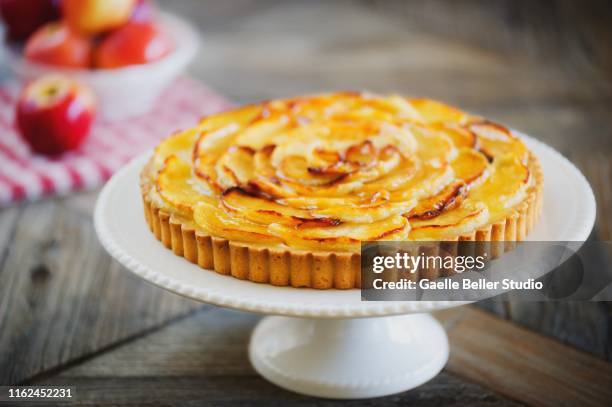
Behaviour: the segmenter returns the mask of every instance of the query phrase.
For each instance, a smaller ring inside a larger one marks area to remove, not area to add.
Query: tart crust
[[[232,276],[239,279],[279,286],[306,287],[318,289],[348,289],[361,287],[361,259],[359,253],[343,252],[310,252],[286,247],[274,248],[234,241],[207,235],[173,217],[154,203],[149,197],[150,181],[144,176],[146,166],[141,177],[141,190],[146,221],[156,238],[177,255],[181,256],[207,270],[213,270],[220,274]],[[480,228],[468,234],[460,235],[446,241],[472,241],[483,242],[475,246],[478,252],[490,253],[490,257],[494,258],[515,247],[516,242],[521,241],[533,229],[542,207],[542,194],[543,176],[538,159],[531,152],[528,159],[535,178],[535,182],[526,198],[520,203],[503,219]],[[446,270],[428,270],[426,274],[414,275],[414,279],[431,278],[448,275]]]

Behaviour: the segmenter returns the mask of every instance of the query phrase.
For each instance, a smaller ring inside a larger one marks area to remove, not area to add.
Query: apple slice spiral
[[[211,236],[255,244],[284,245],[297,249],[324,251],[358,251],[362,241],[377,240],[435,240],[451,239],[501,219],[524,198],[532,184],[530,156],[522,141],[504,127],[433,100],[345,92],[263,102],[217,114],[203,119],[196,128],[175,134],[157,146],[149,174],[155,187],[150,190],[150,198],[161,207]]]

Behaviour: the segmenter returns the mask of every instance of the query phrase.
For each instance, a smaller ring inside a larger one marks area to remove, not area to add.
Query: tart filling
[[[542,178],[537,158],[505,127],[432,100],[354,93],[337,93],[265,102],[206,117],[194,128],[173,135],[160,144],[142,174],[141,188],[148,222],[158,238],[177,253],[206,268],[259,282],[320,288],[350,288],[359,286],[359,253],[361,242],[381,240],[479,240],[512,241],[521,240],[534,223],[540,204]]]

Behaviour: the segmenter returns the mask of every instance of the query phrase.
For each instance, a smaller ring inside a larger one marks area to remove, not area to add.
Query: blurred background
[[[531,135],[556,148],[579,167],[590,182],[597,198],[598,214],[592,239],[612,241],[612,8],[609,1],[508,1],[290,0],[159,0],[156,6],[194,25],[201,44],[186,72],[193,80],[180,97],[193,102],[176,123],[181,126],[224,106],[305,93],[348,89],[433,97],[483,115]],[[91,217],[100,182],[90,184],[87,191],[30,203],[11,204],[0,210],[0,384],[77,384],[86,400],[107,403],[161,402],[171,404],[196,398],[213,401],[266,403],[276,399],[301,404],[313,401],[281,390],[257,377],[248,364],[245,347],[258,316],[222,310],[188,301],[150,286],[127,273],[105,253],[95,238]],[[452,338],[450,366],[432,382],[403,395],[382,400],[389,403],[512,405],[516,403],[552,405],[563,400],[603,405],[611,400],[612,315],[609,303],[542,303],[484,302],[459,314],[440,314]],[[167,135],[167,122],[147,127],[150,139],[141,150]],[[121,144],[121,130],[147,118],[110,122],[118,134],[112,142]],[[0,108],[12,113],[15,107],[6,98]],[[158,106],[154,112],[170,110],[169,102]],[[4,82],[13,81],[5,63]],[[94,124],[92,136],[98,131],[108,124]],[[190,99],[189,88],[198,94]]]

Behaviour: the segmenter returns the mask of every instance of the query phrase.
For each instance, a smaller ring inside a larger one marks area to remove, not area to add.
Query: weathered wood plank
[[[0,268],[0,384],[18,383],[32,376],[85,356],[191,311],[200,305],[153,287],[125,271],[104,252],[97,240],[90,217],[78,214],[66,204],[65,200],[50,200],[45,202],[28,205],[20,209],[10,209],[1,219],[10,225],[11,214],[17,211],[16,228],[8,227],[10,244],[5,245],[6,257]]]
[[[246,18],[238,18],[230,23],[234,29],[230,34],[203,29],[204,40],[202,52],[192,68],[193,72],[213,83],[216,88],[236,100],[241,101],[336,89],[365,89],[381,92],[394,92],[435,97],[467,106],[500,105],[514,105],[528,101],[543,104],[557,101],[566,97],[591,102],[597,99],[591,86],[574,86],[568,74],[559,69],[550,69],[539,61],[527,63],[522,55],[511,53],[503,54],[462,43],[453,38],[434,35],[427,30],[418,29],[397,18],[371,12],[368,7],[347,7],[343,2],[325,2],[312,7],[304,3],[287,3]],[[240,86],[236,86],[235,78],[241,78]],[[311,30],[314,23],[318,30]]]
[[[111,406],[135,406],[238,405],[261,406],[279,405],[288,406],[344,406],[348,405],[363,406],[397,406],[416,405],[425,407],[450,406],[483,406],[497,407],[522,405],[509,399],[504,398],[482,387],[462,380],[453,375],[443,372],[431,381],[411,391],[388,397],[348,402],[314,398],[293,393],[277,387],[260,377],[253,375],[237,376],[237,375],[186,377],[154,377],[150,376],[143,378],[75,378],[57,377],[44,383],[48,385],[67,386],[76,386],[77,397],[75,401],[82,405]]]
[[[150,405],[154,404],[179,405],[204,403],[208,405],[222,403],[261,405],[280,403],[284,405],[335,405],[345,403],[302,396],[280,389],[257,375],[249,364],[247,353],[247,346],[251,331],[260,317],[252,314],[214,308],[199,312],[191,317],[64,372],[60,375],[37,383],[77,386],[78,402],[100,405]],[[416,404],[426,406],[451,405],[508,406],[517,403],[444,371],[433,380],[414,390],[390,397],[360,401],[357,405],[409,405]],[[452,325],[452,316],[448,316],[444,322]]]
[[[275,399],[287,404],[301,404],[315,400],[286,392],[257,377],[248,362],[246,350],[251,329],[260,318],[255,315],[214,308],[204,311],[66,371],[59,375],[36,383],[55,384],[76,384],[83,400],[96,400],[101,404],[141,402],[202,402],[212,403],[224,401],[262,403]],[[504,405],[511,402],[489,391],[497,392],[518,402],[533,405],[604,405],[612,396],[612,371],[610,364],[471,307],[463,307],[435,313],[449,332],[451,355],[445,372],[422,387],[396,396],[374,400],[376,403],[403,404],[415,403],[427,405],[453,404]],[[478,383],[485,387],[475,386],[469,382]]]
[[[15,207],[14,208],[10,208],[0,212],[0,270],[6,259],[12,241],[12,237],[14,233],[21,208]]]
[[[612,364],[606,362],[523,328],[493,316],[473,307],[465,307],[458,311],[462,313],[461,317],[455,321],[449,332],[451,352],[447,370],[507,396],[531,405],[547,406],[574,405],[606,406],[612,401]],[[447,311],[455,318],[452,311]]]

